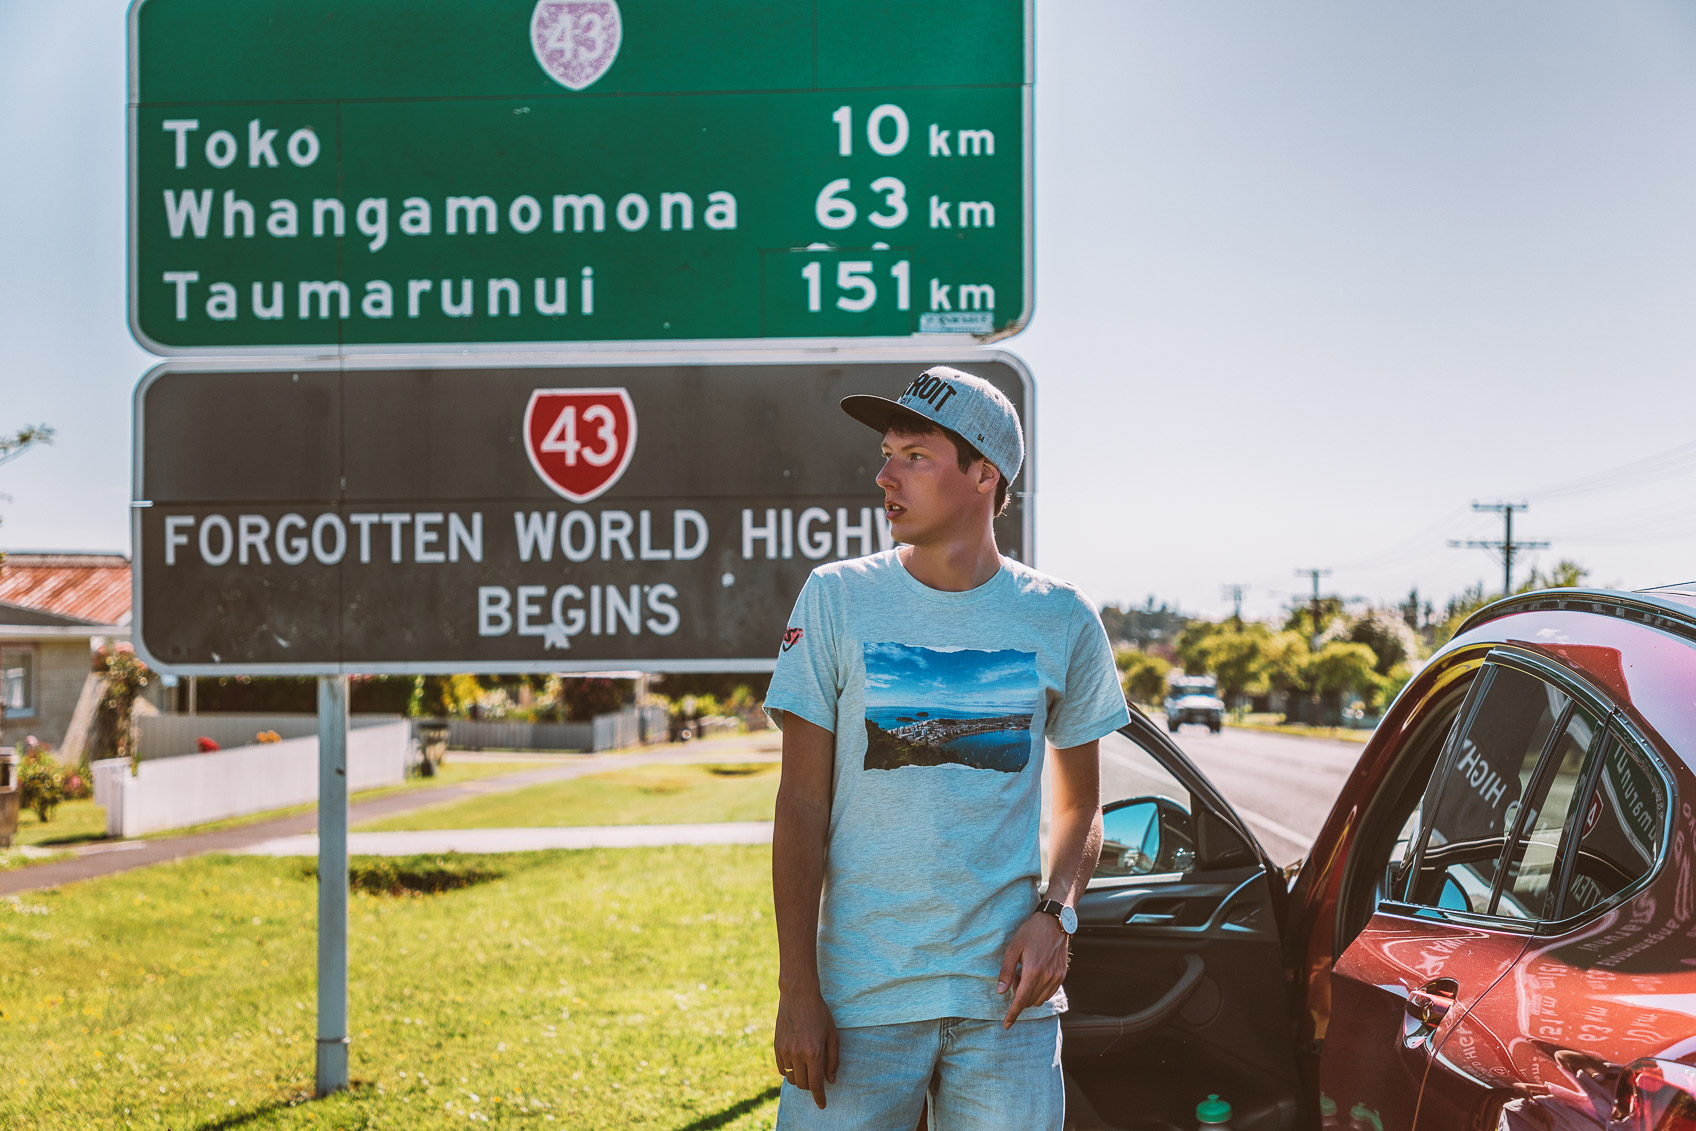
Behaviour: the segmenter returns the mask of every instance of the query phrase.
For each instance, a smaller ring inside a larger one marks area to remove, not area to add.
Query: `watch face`
[[[1062,906],[1059,916],[1060,924],[1065,932],[1069,935],[1075,933],[1077,926],[1077,918],[1075,910],[1069,906]]]

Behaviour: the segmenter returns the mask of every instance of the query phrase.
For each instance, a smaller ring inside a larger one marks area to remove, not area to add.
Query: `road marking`
[[[1314,839],[1313,835],[1300,833],[1272,819],[1240,807],[1234,807],[1237,814],[1250,824],[1258,827],[1304,850],[1310,848]]]
[[[1315,836],[1302,833],[1270,818],[1233,804],[1233,811],[1246,822],[1298,847],[1304,851],[1312,845]],[[1105,744],[1100,748],[1102,755],[1140,774],[1146,772],[1146,768],[1121,751]]]

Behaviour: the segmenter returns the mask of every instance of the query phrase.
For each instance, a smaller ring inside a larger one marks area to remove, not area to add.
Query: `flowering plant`
[[[221,746],[214,740],[209,737],[201,736],[196,739],[196,748],[198,752],[203,753],[217,752]]]
[[[65,800],[65,771],[44,745],[36,743],[32,740],[26,742],[19,768],[20,804],[33,811],[44,824],[51,821],[59,804]]]
[[[264,730],[256,734],[256,742],[260,744],[269,744],[278,743],[282,741],[280,734],[274,730]]]
[[[119,642],[99,649],[94,655],[93,670],[106,678],[100,707],[110,714],[112,756],[131,759],[133,773],[137,747],[133,710],[134,701],[151,680],[153,674],[135,654],[132,646],[126,642]]]

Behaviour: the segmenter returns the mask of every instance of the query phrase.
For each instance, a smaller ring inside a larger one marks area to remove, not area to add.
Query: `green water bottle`
[[[1348,1126],[1355,1131],[1383,1131],[1383,1120],[1376,1110],[1367,1108],[1363,1103],[1357,1103],[1350,1110],[1351,1122]]]
[[[1206,1100],[1197,1105],[1196,1115],[1201,1131],[1229,1131],[1232,1112],[1231,1105],[1216,1094],[1210,1094]]]

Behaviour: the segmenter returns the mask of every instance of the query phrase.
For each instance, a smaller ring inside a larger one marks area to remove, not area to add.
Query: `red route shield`
[[[584,389],[534,389],[525,411],[524,432],[527,454],[536,473],[554,491],[575,503],[586,503],[615,485],[631,461],[637,438],[637,421],[632,401],[624,388],[592,388]]]

